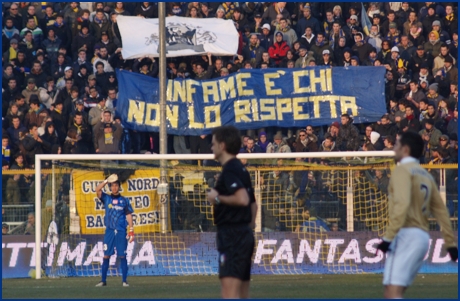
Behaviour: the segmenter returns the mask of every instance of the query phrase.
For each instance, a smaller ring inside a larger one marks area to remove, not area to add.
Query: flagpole
[[[166,34],[166,6],[165,2],[158,2],[159,22],[159,91],[160,113],[160,155],[167,154],[167,142],[166,109],[166,47],[165,32]],[[163,187],[167,187],[167,160],[160,160],[160,184],[164,189],[159,189],[160,201],[160,225],[162,233],[166,233],[168,229],[169,210],[168,193],[169,189]]]

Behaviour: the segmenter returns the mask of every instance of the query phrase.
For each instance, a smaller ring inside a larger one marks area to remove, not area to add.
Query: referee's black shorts
[[[219,254],[219,278],[230,277],[238,278],[243,281],[250,281],[251,263],[252,256],[254,249],[254,237],[252,229],[247,225],[227,225],[224,227],[218,227],[217,236],[217,247]]]

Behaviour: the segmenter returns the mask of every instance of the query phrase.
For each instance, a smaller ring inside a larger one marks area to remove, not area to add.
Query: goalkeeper
[[[116,249],[118,258],[119,258],[122,272],[122,283],[123,287],[128,287],[127,278],[128,268],[126,254],[128,239],[130,243],[134,240],[133,218],[132,217],[133,210],[128,199],[119,194],[120,183],[116,174],[113,174],[97,186],[96,189],[97,196],[104,205],[105,209],[105,214],[104,221],[106,228],[104,238],[104,255],[102,267],[102,280],[95,286],[99,287],[106,286],[106,279],[109,266],[109,259],[114,253],[114,249]],[[111,195],[109,195],[103,192],[102,190],[108,182],[110,185]],[[128,236],[126,234],[126,227],[129,226]]]

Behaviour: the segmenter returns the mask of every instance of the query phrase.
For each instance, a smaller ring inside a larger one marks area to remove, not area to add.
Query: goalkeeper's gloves
[[[450,256],[452,261],[455,262],[457,261],[458,257],[458,248],[456,247],[449,247],[448,249],[447,247],[447,252],[448,252]]]
[[[128,239],[128,243],[130,243],[134,241],[134,229],[135,228],[131,227],[130,226],[128,234],[126,238]]]
[[[385,253],[391,249],[389,248],[391,243],[391,240],[390,242],[383,240],[382,241],[377,247],[376,254],[377,255],[379,250],[383,252],[384,253]]]

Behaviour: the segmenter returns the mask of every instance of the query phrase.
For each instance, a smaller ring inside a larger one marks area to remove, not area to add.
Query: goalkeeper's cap
[[[4,223],[2,225],[2,229],[7,228],[8,229],[9,228],[8,224]]]

